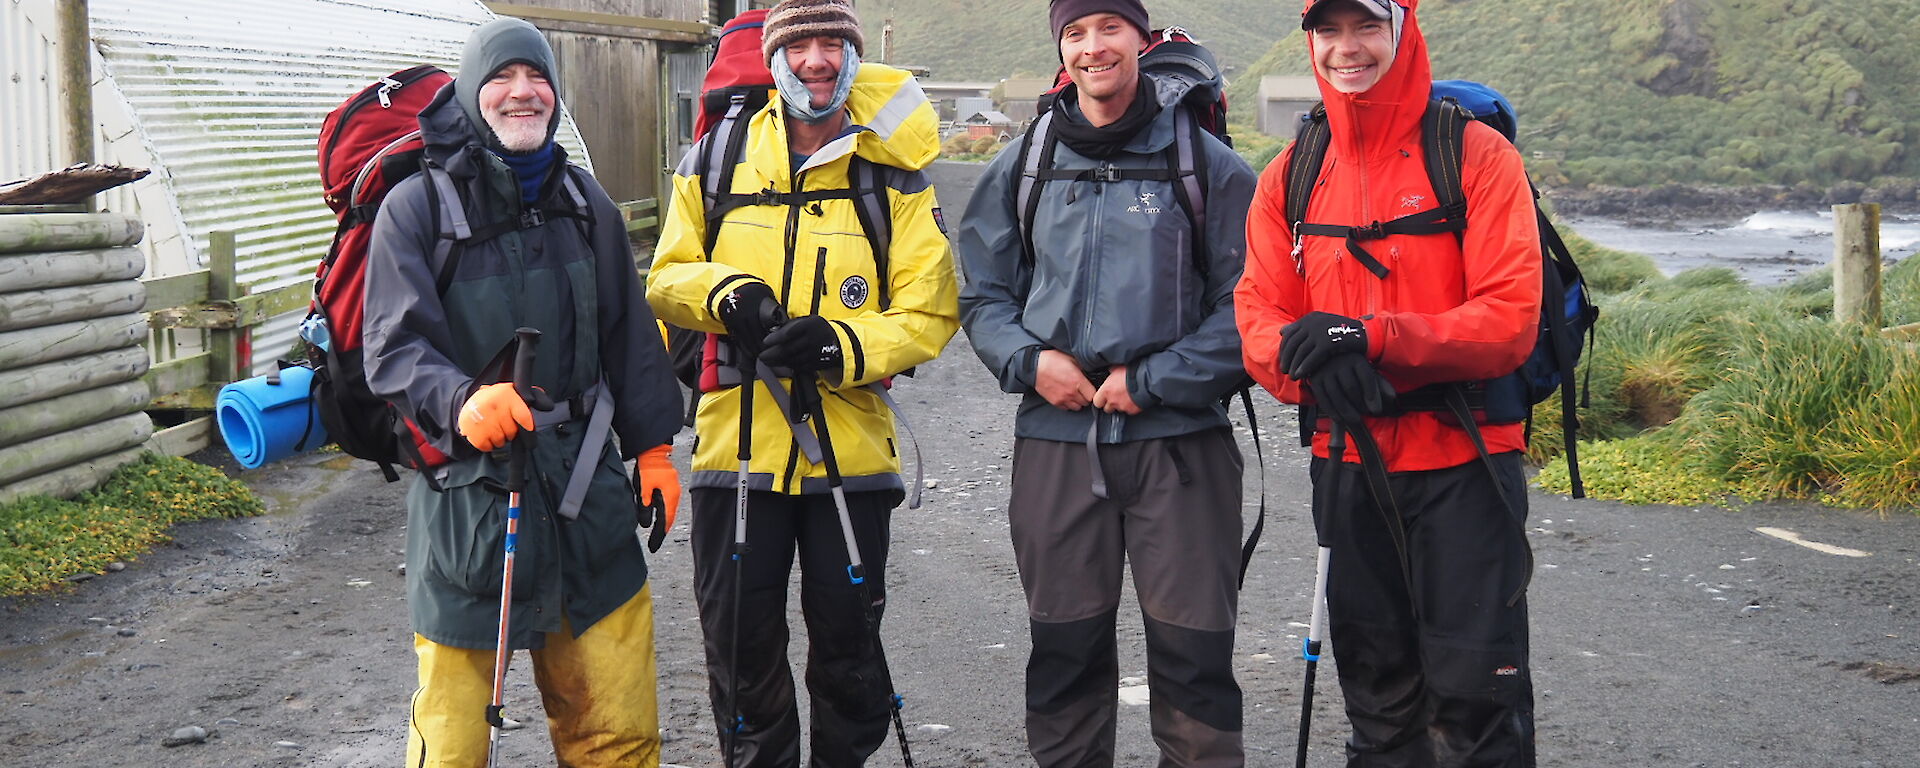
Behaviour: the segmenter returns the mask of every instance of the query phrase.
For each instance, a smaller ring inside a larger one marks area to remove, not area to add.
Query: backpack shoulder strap
[[[435,267],[437,295],[444,295],[449,287],[464,249],[458,245],[472,238],[473,234],[460,197],[450,175],[436,163],[423,158],[421,171],[424,175],[429,207],[433,212],[434,222],[433,236],[434,248],[429,265]]]
[[[731,95],[727,112],[703,138],[697,149],[699,158],[697,166],[702,181],[706,223],[705,252],[710,261],[717,240],[720,221],[735,208],[741,206],[731,191],[734,174],[743,154],[747,131],[743,121],[747,97],[743,92]]]
[[[893,226],[888,179],[889,169],[855,155],[850,160],[848,172],[855,210],[869,243],[876,265],[876,287],[878,304],[882,311],[890,308],[890,254]]]
[[[1209,276],[1210,268],[1207,258],[1205,230],[1206,210],[1205,192],[1207,188],[1205,164],[1205,147],[1201,145],[1198,115],[1183,105],[1176,105],[1175,140],[1169,155],[1169,164],[1174,176],[1173,190],[1176,201],[1188,214],[1193,244],[1192,261],[1203,280]]]
[[[1299,239],[1298,226],[1305,222],[1311,196],[1321,172],[1330,140],[1330,134],[1324,104],[1317,104],[1298,130],[1286,171],[1286,189],[1285,208],[1289,226],[1296,228],[1295,239]]]
[[[1428,177],[1435,193],[1437,206],[1443,211],[1445,219],[1460,222],[1460,229],[1455,232],[1457,238],[1463,238],[1467,212],[1462,173],[1466,125],[1473,119],[1451,96],[1430,102],[1423,118],[1423,139]]]
[[[1030,268],[1036,259],[1033,235],[1033,220],[1037,212],[1041,192],[1046,181],[1041,172],[1051,168],[1056,144],[1053,129],[1054,112],[1050,109],[1031,124],[1025,137],[1022,161],[1016,168],[1016,212],[1021,228],[1023,262]]]

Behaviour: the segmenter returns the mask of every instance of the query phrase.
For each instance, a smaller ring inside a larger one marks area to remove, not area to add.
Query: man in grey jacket
[[[975,351],[1008,392],[1020,393],[1009,517],[1016,556],[1029,605],[1033,651],[1028,664],[1026,704],[1029,750],[1042,768],[1113,765],[1117,674],[1115,636],[1123,563],[1131,565],[1145,619],[1152,729],[1164,766],[1235,767],[1243,764],[1241,693],[1231,671],[1240,544],[1242,463],[1221,400],[1244,379],[1231,297],[1244,260],[1244,218],[1256,181],[1248,165],[1211,134],[1194,129],[1188,151],[1202,156],[1207,172],[1204,207],[1179,204],[1181,178],[1166,172],[1185,109],[1176,107],[1185,90],[1138,71],[1150,26],[1139,0],[1054,0],[1051,26],[1073,85],[1062,91],[1044,127],[1005,148],[984,172],[955,239],[967,281],[961,297],[963,323]],[[1050,168],[1028,169],[1026,140],[1053,141]],[[1024,207],[1038,172],[1052,180]]]
[[[559,112],[560,73],[542,33],[521,20],[501,19],[478,28],[467,44],[458,75],[419,116],[430,168],[396,185],[378,213],[366,274],[365,338],[368,382],[449,459],[416,477],[408,495],[407,587],[419,673],[411,708],[407,766],[484,766],[502,574],[507,442],[534,438],[517,546],[508,647],[530,649],[558,763],[573,766],[655,766],[659,760],[651,601],[644,555],[634,533],[637,521],[669,526],[681,489],[667,456],[683,405],[653,316],[643,296],[622,219],[606,192],[553,142]],[[542,331],[529,379],[559,404],[536,415],[491,361],[521,326]],[[636,520],[635,484],[666,520]],[[629,483],[623,459],[636,460],[635,483]]]

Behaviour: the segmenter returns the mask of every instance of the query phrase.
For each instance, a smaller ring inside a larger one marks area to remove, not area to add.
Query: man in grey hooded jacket
[[[1124,563],[1130,563],[1145,618],[1152,730],[1166,766],[1241,766],[1241,692],[1231,672],[1240,545],[1242,463],[1221,400],[1243,380],[1232,294],[1244,260],[1244,218],[1256,181],[1248,165],[1217,139],[1201,130],[1189,151],[1203,155],[1210,179],[1202,219],[1175,202],[1177,179],[1153,178],[1175,144],[1181,89],[1138,71],[1149,28],[1146,10],[1137,0],[1054,0],[1051,26],[1073,85],[1061,92],[1043,128],[1007,146],[985,170],[955,238],[967,281],[961,296],[962,321],[975,351],[1007,392],[1020,393],[1009,517],[1015,551],[1029,605],[1033,649],[1026,677],[1029,750],[1042,768],[1112,766],[1116,711],[1116,615]],[[1032,208],[1021,209],[1028,139],[1051,134],[1053,175]]]
[[[645,557],[635,535],[636,517],[635,485],[671,519],[681,488],[667,456],[683,405],[653,316],[644,299],[621,217],[606,192],[553,142],[559,111],[560,72],[542,33],[522,20],[501,19],[479,27],[467,43],[458,75],[420,115],[429,168],[395,186],[377,216],[366,276],[365,338],[368,382],[451,460],[416,476],[408,496],[407,597],[419,664],[408,738],[408,766],[478,766],[487,764],[487,720],[501,591],[507,442],[534,439],[516,551],[508,647],[530,649],[558,763],[571,766],[655,766],[659,760],[651,601]],[[521,326],[542,331],[529,378],[559,404],[536,415],[490,363]],[[630,483],[623,460],[637,460],[636,483]]]

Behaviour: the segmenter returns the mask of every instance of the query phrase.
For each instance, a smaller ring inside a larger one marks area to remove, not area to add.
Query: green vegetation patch
[[[172,524],[189,520],[259,515],[265,508],[248,487],[213,468],[175,457],[148,454],[140,460],[115,472],[100,488],[70,501],[35,496],[0,506],[0,597],[44,590],[77,573],[99,573],[111,562],[127,560],[155,545],[169,540],[166,530]]]
[[[1725,269],[1710,268],[1643,280],[1624,290],[1598,294],[1601,317],[1592,351],[1583,361],[1580,377],[1591,404],[1580,411],[1581,469],[1590,496],[1638,503],[1694,504],[1728,498],[1817,498],[1829,504],[1884,510],[1920,508],[1920,355],[1915,345],[1831,321],[1831,276],[1819,272],[1783,286],[1754,289]],[[1564,464],[1551,461],[1560,451],[1560,409],[1558,397],[1536,406],[1532,459],[1544,463],[1538,481],[1545,489],[1570,492]],[[1889,325],[1920,315],[1920,258],[1909,257],[1884,274]]]
[[[1724,480],[1683,467],[1677,447],[1669,441],[1648,435],[1615,441],[1585,442],[1578,445],[1583,484],[1589,497],[1615,500],[1631,504],[1666,504],[1677,505],[1726,504],[1736,489]],[[1534,481],[1549,492],[1571,494],[1571,484],[1565,462],[1552,462],[1542,467]]]

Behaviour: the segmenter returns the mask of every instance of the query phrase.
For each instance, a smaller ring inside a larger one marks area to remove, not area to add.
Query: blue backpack
[[[1584,497],[1575,448],[1578,425],[1576,409],[1588,404],[1576,395],[1573,377],[1584,347],[1590,347],[1598,313],[1580,270],[1563,241],[1538,204],[1538,189],[1534,193],[1543,260],[1542,315],[1537,343],[1529,357],[1512,373],[1490,380],[1433,386],[1399,396],[1400,409],[1448,412],[1472,435],[1484,459],[1488,452],[1476,425],[1526,423],[1530,437],[1532,407],[1559,391],[1561,395],[1563,441],[1575,498]],[[1394,234],[1420,235],[1449,233],[1462,238],[1467,225],[1467,204],[1460,180],[1465,124],[1472,119],[1488,124],[1513,142],[1518,124],[1511,104],[1495,89],[1469,80],[1434,81],[1431,101],[1423,119],[1423,139],[1428,175],[1437,199],[1435,208],[1390,221],[1354,226],[1306,223],[1307,206],[1321,171],[1330,137],[1323,104],[1304,117],[1287,172],[1287,220],[1296,223],[1296,234],[1345,237],[1350,252],[1375,275],[1384,279],[1388,269],[1366,252],[1363,242]]]

